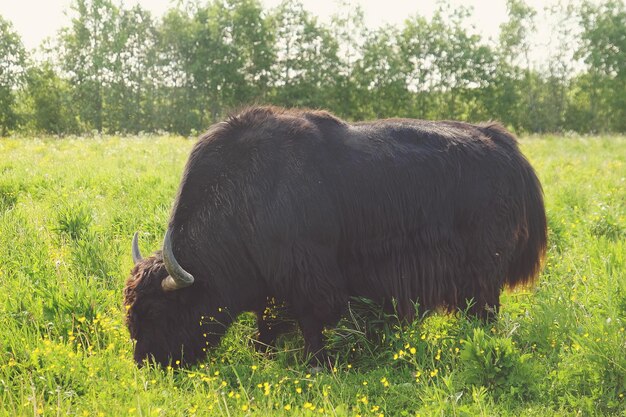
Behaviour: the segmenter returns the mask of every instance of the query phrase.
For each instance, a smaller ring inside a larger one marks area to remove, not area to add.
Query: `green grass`
[[[176,137],[102,138],[98,139],[0,139],[0,416],[207,416],[473,416],[626,415],[626,137],[539,137],[522,140],[522,147],[537,170],[545,188],[550,236],[547,264],[535,288],[504,294],[499,320],[490,326],[459,316],[432,315],[405,328],[370,304],[358,301],[338,328],[328,332],[330,348],[337,358],[336,370],[312,375],[301,359],[302,339],[297,332],[281,338],[277,352],[270,357],[257,354],[251,347],[255,320],[247,314],[241,317],[206,361],[193,369],[178,371],[136,367],[132,360],[132,345],[125,327],[121,291],[132,264],[130,248],[131,235],[139,229],[144,254],[159,248],[183,166],[193,141]]]

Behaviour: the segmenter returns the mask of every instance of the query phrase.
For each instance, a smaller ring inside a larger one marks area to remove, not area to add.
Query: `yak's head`
[[[124,289],[124,302],[126,309],[126,320],[131,336],[135,341],[134,359],[140,366],[147,360],[164,366],[171,365],[192,364],[206,355],[207,348],[216,345],[224,332],[224,324],[211,311],[206,289],[201,283],[194,283],[194,277],[182,268],[175,258],[172,249],[169,229],[165,237],[163,249],[146,258],[142,257],[138,247],[137,232],[133,238],[132,252],[135,265]]]

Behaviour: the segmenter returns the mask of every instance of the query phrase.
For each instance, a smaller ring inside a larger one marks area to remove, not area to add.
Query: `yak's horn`
[[[140,262],[143,258],[140,252],[140,250],[138,244],[138,232],[135,232],[135,233],[132,240],[132,255],[133,261],[135,265]]]
[[[169,274],[162,282],[163,290],[170,291],[190,286],[194,283],[194,277],[182,268],[174,256],[172,247],[171,236],[171,229],[168,228],[165,237],[163,245],[163,260],[166,268]]]

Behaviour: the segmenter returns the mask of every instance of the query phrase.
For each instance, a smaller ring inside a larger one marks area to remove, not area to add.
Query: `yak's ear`
[[[176,290],[182,288],[183,288],[188,285],[186,285],[180,286],[169,274],[167,277],[162,280],[161,285],[163,290],[167,292]]]

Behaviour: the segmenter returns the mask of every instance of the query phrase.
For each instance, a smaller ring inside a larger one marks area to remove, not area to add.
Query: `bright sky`
[[[58,30],[70,22],[66,13],[72,0],[0,0],[0,15],[12,22],[14,27],[20,34],[26,47],[30,49],[37,48],[45,38],[55,35]],[[365,20],[368,27],[376,27],[386,23],[400,24],[408,17],[417,13],[429,17],[436,8],[436,0],[350,0],[354,4],[360,4],[365,12]],[[451,0],[451,4],[470,6],[474,9],[472,22],[478,31],[486,38],[498,36],[498,25],[506,19],[505,0]],[[336,0],[302,0],[306,9],[319,16],[323,21],[327,21],[336,9]],[[130,6],[138,3],[158,17],[178,0],[125,0],[124,4]],[[554,3],[558,0],[526,0],[527,4],[531,5],[541,12],[546,5]],[[261,0],[267,8],[278,5],[281,0]]]

